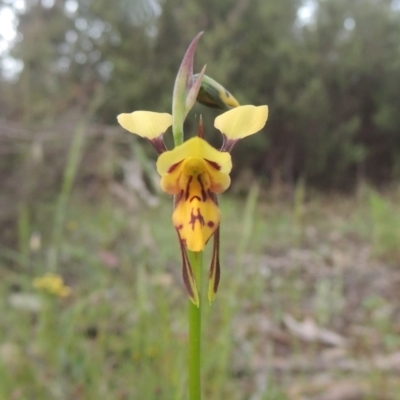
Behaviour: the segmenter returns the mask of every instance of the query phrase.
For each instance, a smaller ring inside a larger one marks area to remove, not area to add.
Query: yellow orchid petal
[[[165,152],[159,156],[157,163],[157,169],[161,176],[161,187],[167,193],[175,195],[177,200],[172,219],[181,241],[188,250],[195,252],[203,251],[206,244],[219,226],[220,220],[220,211],[217,204],[215,194],[225,191],[230,185],[229,173],[232,167],[231,157],[229,153],[217,151],[203,139],[199,137],[195,137],[172,150]],[[187,286],[192,287],[189,280]]]
[[[221,172],[218,170],[218,166],[206,159],[205,167],[207,172],[206,176],[210,177],[210,190],[215,193],[221,193],[225,191],[230,185],[231,181],[230,176],[226,173]]]
[[[137,111],[130,113],[125,113],[118,115],[117,120],[122,127],[130,132],[151,140],[158,138],[161,135],[172,125],[172,116],[167,113],[161,113],[146,111]]]
[[[220,115],[215,119],[214,125],[219,130],[230,140],[237,140],[256,133],[264,127],[268,117],[268,106],[265,105],[261,106],[246,105],[242,106],[239,106]]]
[[[173,221],[174,225],[177,230],[181,240],[190,251],[198,252],[204,250],[206,244],[215,231],[218,227],[220,222],[220,211],[217,205],[213,200],[209,193],[205,190],[201,180],[195,178],[190,181],[186,194],[183,192],[173,213]]]
[[[202,138],[198,137],[195,137],[188,140],[181,145],[176,147],[172,151],[167,151],[160,155],[157,161],[157,171],[162,176],[169,173],[170,169],[188,157],[198,158],[207,160],[215,165],[221,173],[229,174],[232,168],[232,163],[230,154],[218,151]]]
[[[160,184],[163,191],[169,194],[175,195],[180,193],[182,189],[181,186],[181,181],[180,177],[181,177],[184,171],[184,160],[170,167],[170,172],[162,176]]]
[[[180,193],[181,190],[186,190],[188,182],[193,173],[193,160],[200,160],[191,157],[176,164],[175,164],[170,168],[170,172],[164,175],[161,180],[161,187],[164,192],[175,195]],[[202,160],[201,165],[197,166],[198,172],[202,171],[203,177],[203,181],[206,187],[215,193],[223,193],[230,185],[231,180],[229,175],[218,170],[218,166],[207,160]]]

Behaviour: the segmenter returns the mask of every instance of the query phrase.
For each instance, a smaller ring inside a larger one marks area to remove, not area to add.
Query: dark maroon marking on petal
[[[216,197],[215,193],[214,193],[210,190],[208,190],[208,194],[212,201],[217,205],[218,205],[217,197]]]
[[[188,200],[190,192],[190,185],[192,180],[192,176],[190,176],[186,187],[185,196],[185,200]]]
[[[216,224],[212,221],[210,221],[206,224],[211,228],[213,228],[215,225]]]
[[[182,162],[184,160],[179,161],[179,162],[174,164],[168,169],[168,173],[170,173],[174,171]]]
[[[234,146],[238,141],[240,139],[235,139],[235,140],[227,138],[227,137],[224,133],[223,135],[223,141],[222,146],[220,150],[222,152],[231,152]]]
[[[217,206],[218,204],[218,199],[216,194],[210,190],[209,193],[209,194],[211,198],[215,203]]]
[[[174,196],[174,209],[176,208],[178,204],[181,200],[184,194],[184,192],[182,189],[178,194]]]
[[[181,225],[176,226],[176,228],[178,231],[182,229],[183,228],[183,224],[179,224]]]
[[[194,197],[193,195],[191,199],[190,200],[191,203],[194,199],[198,199],[199,201],[203,201],[202,200],[199,196],[195,195]]]
[[[186,260],[184,259],[183,258],[183,262],[182,275],[183,279],[186,290],[190,298],[193,298],[194,296],[191,286],[189,282],[188,268],[186,264]],[[184,257],[183,254],[182,257]]]
[[[206,159],[203,159],[208,163],[214,168],[219,171],[221,168],[221,166],[216,162]]]
[[[191,214],[189,224],[193,225],[192,226],[192,230],[194,231],[195,224],[197,220],[198,220],[203,227],[205,225],[205,221],[201,213],[199,207],[197,210],[197,215],[194,214],[194,210],[192,207]]]
[[[159,137],[152,139],[148,139],[152,144],[159,155],[166,151],[167,151],[167,149],[163,139],[163,135],[162,133]]]
[[[204,187],[204,183],[203,185],[201,174],[200,176],[199,174],[197,178],[199,183],[201,187],[202,200],[204,203],[207,199],[207,194]]]

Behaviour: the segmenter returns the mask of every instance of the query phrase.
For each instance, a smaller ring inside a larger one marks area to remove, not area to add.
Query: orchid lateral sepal
[[[182,240],[179,238],[179,240],[182,258],[182,274],[183,280],[185,287],[190,299],[195,306],[199,307],[199,295],[196,281],[193,270],[191,266],[186,247]],[[179,232],[178,235],[179,236]]]
[[[210,305],[214,300],[219,286],[220,278],[220,262],[219,258],[220,242],[220,227],[218,227],[215,232],[213,238],[213,247],[212,258],[210,266],[209,275],[208,294],[208,298]]]

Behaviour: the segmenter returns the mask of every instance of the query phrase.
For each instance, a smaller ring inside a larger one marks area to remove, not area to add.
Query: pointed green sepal
[[[219,259],[220,241],[220,227],[219,225],[214,233],[213,238],[213,250],[211,263],[209,273],[208,298],[210,306],[215,298],[218,288],[220,280],[220,263]],[[218,205],[218,200],[217,195],[213,193],[212,198],[216,205]]]
[[[215,80],[205,74],[202,78],[201,85],[199,92],[198,91],[197,101],[202,104],[209,107],[218,109],[227,110],[234,108],[240,105],[239,103],[231,93]],[[201,74],[196,74],[192,77],[196,82],[201,76]]]
[[[214,300],[218,289],[220,278],[220,269],[219,252],[220,242],[219,231],[219,227],[214,234],[213,252],[212,259],[210,267],[209,275],[208,298],[210,305]]]
[[[186,99],[186,109],[185,118],[191,109],[194,105],[198,97],[199,92],[202,82],[203,77],[205,72],[206,66],[204,66],[200,74],[197,74],[197,78],[194,82],[192,87],[190,89]]]
[[[187,114],[186,103],[187,96],[189,91],[193,85],[193,64],[195,51],[199,40],[203,32],[199,32],[192,41],[187,50],[181,64],[175,81],[173,93],[172,106],[173,123],[172,125],[175,147],[183,143],[183,126],[185,118]]]
[[[179,237],[180,246],[182,258],[182,274],[185,287],[190,299],[195,306],[199,307],[200,302],[199,301],[199,296],[196,282],[194,274],[190,262],[185,245]],[[177,235],[179,236],[179,231]]]

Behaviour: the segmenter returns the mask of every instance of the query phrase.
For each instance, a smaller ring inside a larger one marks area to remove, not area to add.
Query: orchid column
[[[216,195],[223,192],[230,186],[230,173],[232,166],[230,152],[238,140],[255,133],[263,128],[268,118],[268,107],[264,105],[258,107],[250,105],[240,106],[234,97],[220,84],[204,74],[205,66],[199,74],[193,75],[193,62],[196,46],[202,33],[199,33],[191,43],[184,57],[175,82],[172,104],[172,114],[143,111],[135,111],[129,114],[120,114],[117,119],[121,126],[130,132],[150,140],[159,155],[157,162],[157,170],[161,177],[161,187],[165,192],[174,196],[174,207],[172,222],[177,231],[182,259],[182,273],[185,286],[190,299],[189,312],[189,400],[201,400],[201,327],[202,295],[202,271],[203,251],[209,240],[213,238],[213,249],[209,272],[208,297],[210,305],[215,297],[220,282],[219,233],[221,222],[221,215]],[[199,135],[184,141],[184,121],[196,101],[211,107],[228,110],[215,119],[215,127],[223,134],[223,144],[221,149],[217,150],[204,139],[204,130],[200,118]],[[168,151],[164,143],[163,135],[172,124],[175,148]]]

